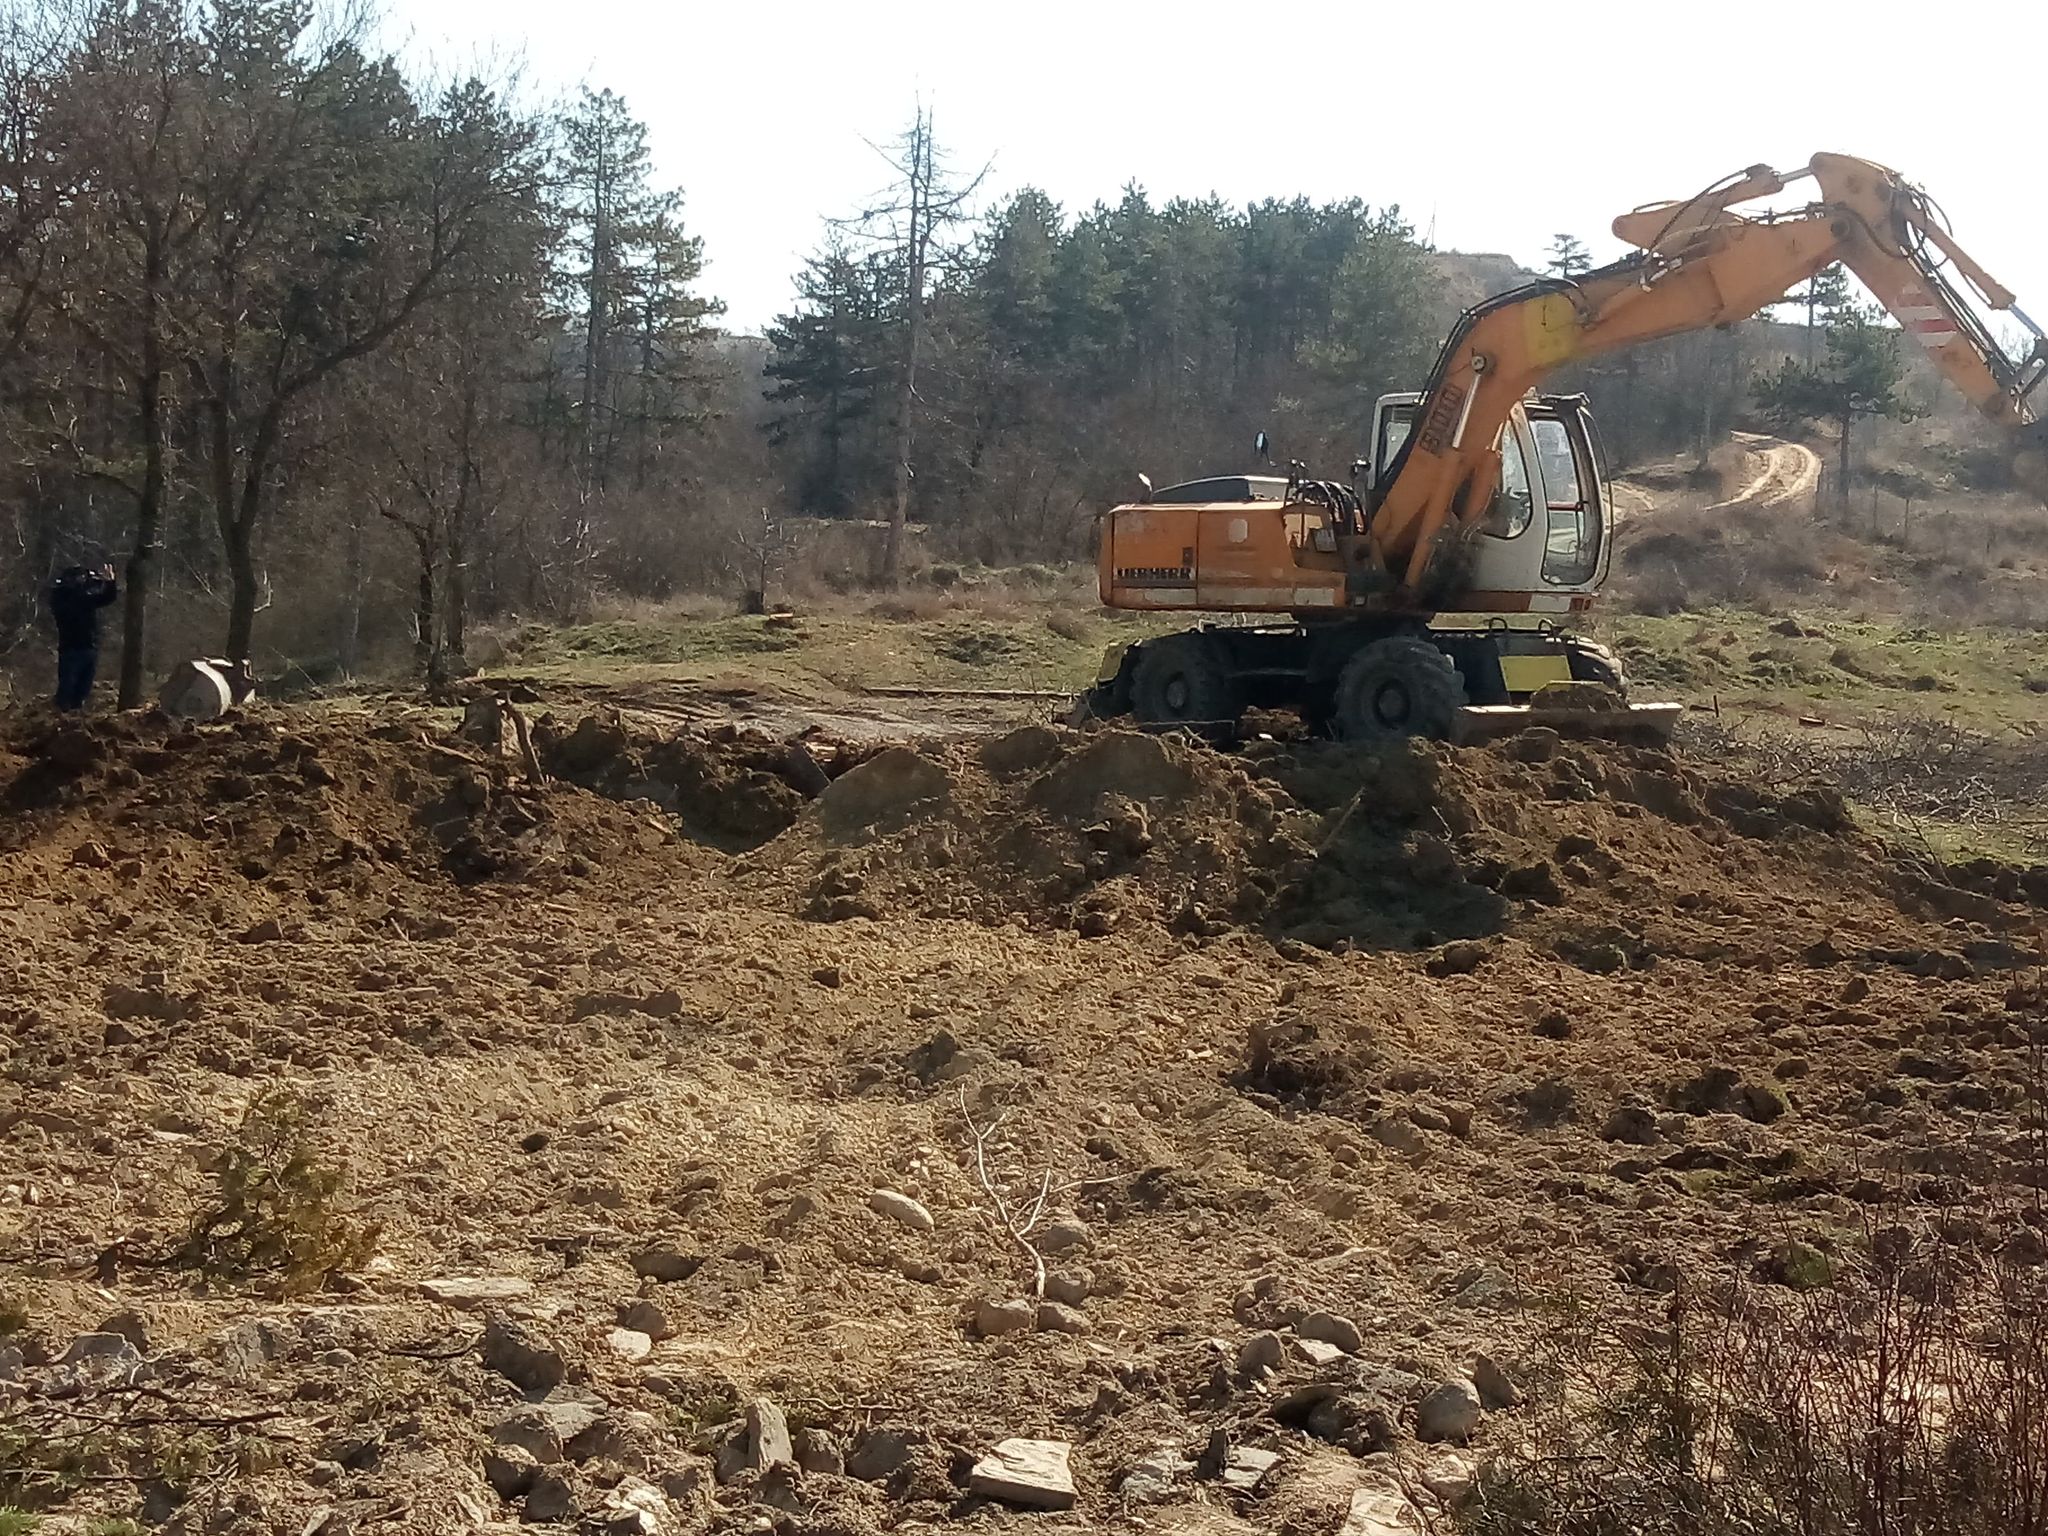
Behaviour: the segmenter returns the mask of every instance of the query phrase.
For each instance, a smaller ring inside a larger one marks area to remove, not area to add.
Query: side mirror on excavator
[[[1270,439],[1268,433],[1262,430],[1255,435],[1254,444],[1254,453],[1263,464],[1271,465],[1272,461],[1270,447]]]

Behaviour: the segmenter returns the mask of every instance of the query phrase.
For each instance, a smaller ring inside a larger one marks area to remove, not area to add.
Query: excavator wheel
[[[1133,669],[1130,692],[1132,713],[1139,722],[1153,726],[1182,726],[1202,731],[1219,733],[1233,728],[1245,708],[1242,692],[1218,649],[1198,634],[1176,634],[1143,643]]]
[[[1456,714],[1467,702],[1464,684],[1450,657],[1428,640],[1400,634],[1374,641],[1353,654],[1339,675],[1334,698],[1334,722],[1338,736],[1344,740],[1366,741],[1415,736],[1443,739],[1449,737]]]

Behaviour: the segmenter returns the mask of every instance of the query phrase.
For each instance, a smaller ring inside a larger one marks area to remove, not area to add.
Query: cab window
[[[1564,421],[1553,418],[1540,418],[1530,422],[1543,482],[1547,521],[1542,575],[1546,581],[1560,585],[1581,585],[1597,573],[1602,532],[1597,498],[1590,493],[1587,474]]]
[[[1375,484],[1380,483],[1398,453],[1410,435],[1417,407],[1412,404],[1391,405],[1380,413],[1379,438],[1374,454]]]
[[[1533,502],[1526,460],[1520,438],[1511,424],[1503,425],[1500,439],[1501,469],[1499,486],[1482,531],[1504,540],[1517,537],[1527,529],[1533,517]]]

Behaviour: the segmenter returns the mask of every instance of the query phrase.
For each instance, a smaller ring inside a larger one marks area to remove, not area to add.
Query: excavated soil
[[[419,712],[351,718],[265,710],[228,724],[0,722],[0,1502],[44,1507],[54,1531],[104,1513],[187,1531],[881,1529],[1142,1520],[1165,1530],[1336,1530],[1352,1488],[1401,1466],[1420,1505],[1444,1501],[1519,1413],[1497,1391],[1469,1449],[1421,1445],[1425,1393],[1486,1357],[1525,1375],[1547,1297],[1602,1301],[1696,1269],[1782,1278],[1788,1252],[1838,1253],[1875,1225],[1963,1213],[1975,1243],[2040,1263],[2039,1160],[2024,1123],[2045,1036],[2033,956],[2048,881],[2033,870],[1920,866],[1861,833],[1828,789],[1769,795],[1664,752],[1573,744],[1538,730],[1482,751],[1262,742],[1228,755],[1162,738],[1039,727],[918,747],[639,733],[607,714],[534,726],[547,784]],[[238,1164],[227,1154],[283,1103],[304,1122],[300,1161],[262,1163],[316,1206],[312,1248],[195,1244]],[[973,1491],[974,1460],[1010,1436],[1071,1443],[1075,1511],[1029,1516]],[[994,1306],[1034,1288],[1033,1257],[1003,1226],[1035,1208],[1053,1308]],[[1131,1468],[1166,1445],[1193,1461],[1143,1507]],[[1214,1480],[1216,1458],[1250,1448],[1280,1457],[1255,1487]]]

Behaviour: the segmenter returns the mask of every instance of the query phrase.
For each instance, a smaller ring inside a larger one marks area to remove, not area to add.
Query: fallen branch
[[[1001,1125],[1000,1116],[984,1128],[976,1122],[968,1107],[964,1086],[959,1093],[960,1110],[972,1141],[976,1178],[995,1209],[996,1223],[1030,1260],[1033,1270],[1032,1298],[1038,1300],[1044,1299],[1047,1277],[1046,1261],[1029,1235],[1043,1217],[1047,1201],[1052,1189],[1052,1176],[1049,1168],[1040,1175],[1036,1193],[1021,1218],[1015,1213],[989,1169],[987,1154],[987,1141]]]

